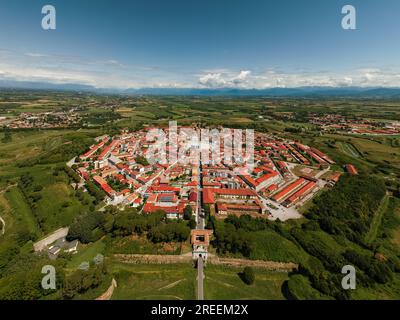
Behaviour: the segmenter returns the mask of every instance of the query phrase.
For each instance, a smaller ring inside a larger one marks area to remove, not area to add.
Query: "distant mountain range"
[[[192,96],[233,96],[238,97],[242,96],[247,97],[255,96],[276,97],[336,97],[379,98],[400,98],[400,88],[388,88],[378,87],[374,88],[354,87],[308,87],[286,88],[250,89],[226,88],[146,88],[121,90],[109,88],[97,88],[89,85],[75,84],[58,84],[43,82],[13,81],[4,80],[0,80],[0,89],[16,89],[39,90],[69,91],[82,92],[89,92],[101,94],[143,95],[169,95]]]

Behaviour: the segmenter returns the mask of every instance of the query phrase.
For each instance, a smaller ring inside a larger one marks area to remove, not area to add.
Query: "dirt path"
[[[209,255],[207,263],[217,265],[222,265],[236,267],[242,267],[249,266],[274,271],[280,271],[289,272],[298,268],[298,265],[294,263],[287,263],[271,261],[225,258],[219,257],[215,255]],[[189,263],[193,263],[192,257],[189,255],[152,255],[130,254],[115,254],[114,258],[119,261],[124,263],[139,264],[168,264]]]
[[[249,266],[251,267],[264,269],[272,271],[277,271],[290,272],[298,269],[298,265],[294,263],[288,263],[272,261],[256,260],[241,259],[231,258],[223,258],[215,256],[213,257],[209,257],[208,262],[209,264],[220,265],[235,267],[244,267]]]
[[[117,283],[115,279],[113,278],[110,286],[102,295],[95,299],[98,300],[110,300],[114,291],[114,290],[117,286]]]
[[[1,236],[2,235],[6,234],[5,233],[5,228],[6,224],[3,218],[0,217],[0,221],[2,224]]]
[[[179,280],[174,282],[158,289],[159,290],[168,289],[174,287],[180,283],[181,282],[187,279],[181,279]]]

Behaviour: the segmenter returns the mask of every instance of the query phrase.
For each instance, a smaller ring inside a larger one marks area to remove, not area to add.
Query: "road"
[[[203,281],[205,276],[204,275],[204,263],[202,258],[198,258],[197,265],[197,272],[198,270],[197,277],[198,282],[197,287],[197,300],[204,300],[204,281]]]
[[[102,295],[95,299],[98,300],[110,300],[113,294],[114,290],[117,286],[117,283],[115,279],[113,278],[110,286]]]
[[[199,179],[197,187],[197,201],[196,220],[197,224],[196,228],[200,230],[204,230],[204,217],[202,211],[202,165],[200,160],[199,167]],[[205,279],[204,270],[204,261],[202,257],[199,257],[197,261],[197,272],[198,270],[197,279],[198,282],[197,287],[197,300],[204,300],[204,277]]]
[[[204,229],[204,217],[202,211],[202,165],[200,161],[199,166],[199,179],[197,187],[197,208],[196,217],[197,227],[195,228],[202,230]]]

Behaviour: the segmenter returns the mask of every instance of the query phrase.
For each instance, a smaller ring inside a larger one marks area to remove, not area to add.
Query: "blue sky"
[[[0,79],[89,84],[98,87],[128,88],[153,87],[227,87],[250,88],[291,87],[311,85],[342,86],[346,85],[367,86],[400,86],[400,0],[297,0],[259,0],[159,0],[123,1],[81,0],[55,1],[0,0]],[[41,7],[46,4],[54,5],[57,12],[57,30],[45,31],[41,28]],[[341,8],[348,3],[357,9],[357,30],[342,30],[341,25]]]

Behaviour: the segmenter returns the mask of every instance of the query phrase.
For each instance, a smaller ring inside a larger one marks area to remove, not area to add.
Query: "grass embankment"
[[[190,265],[134,265],[115,262],[111,261],[109,267],[111,273],[117,281],[118,286],[114,291],[112,299],[135,300],[185,300],[189,299],[194,300],[196,297],[196,270]]]
[[[382,219],[383,215],[385,214],[388,209],[390,198],[387,194],[382,200],[380,207],[379,207],[374,216],[371,223],[370,229],[366,235],[365,238],[366,243],[371,243],[376,239]]]
[[[244,270],[238,268],[210,265],[205,268],[205,282],[204,286],[205,294],[205,299],[212,300],[227,300],[231,299],[240,300],[244,299],[255,300],[280,300],[285,298],[282,292],[282,285],[288,278],[288,274],[284,272],[274,272],[256,269],[254,269],[255,273],[255,281],[252,285],[248,285],[243,282],[238,274]]]

